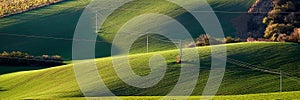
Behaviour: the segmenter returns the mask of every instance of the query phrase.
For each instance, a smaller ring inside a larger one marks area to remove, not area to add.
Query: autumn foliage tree
[[[274,0],[274,5],[275,7],[269,12],[267,17],[264,18],[263,23],[267,25],[268,25],[265,31],[264,37],[270,39],[275,40],[273,41],[278,41],[278,40],[282,41],[282,39],[288,39],[283,41],[289,41],[290,38],[289,38],[294,31],[295,28],[300,27],[300,14],[298,13],[296,13],[300,11],[300,1],[294,0]]]
[[[9,15],[18,13],[30,10],[31,9],[37,8],[43,6],[51,4],[62,1],[64,0],[0,0],[0,17],[7,16]]]
[[[48,67],[53,66],[64,65],[62,57],[58,55],[51,56],[47,55],[37,56],[32,56],[27,53],[25,53],[18,51],[14,51],[10,52],[2,51],[4,52],[0,53],[0,65],[9,66],[42,66]]]
[[[226,36],[228,37],[224,38],[224,42],[227,43],[236,43],[241,42],[243,41],[239,38],[234,38],[230,36]]]
[[[293,33],[295,27],[293,25],[289,24],[270,24],[270,26],[269,24],[267,28],[266,28],[264,37],[268,38],[272,38],[273,37],[274,39],[274,35],[284,34],[289,35],[292,33]]]

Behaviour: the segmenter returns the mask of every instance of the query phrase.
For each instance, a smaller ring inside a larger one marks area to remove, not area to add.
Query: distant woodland
[[[4,52],[0,53],[0,65],[9,66],[31,66],[44,67],[48,67],[55,66],[64,65],[62,57],[58,55],[50,56],[49,55],[35,56],[29,55],[28,53],[24,53],[19,51],[14,51],[10,52],[2,51]]]
[[[299,32],[300,24],[300,1],[298,0],[273,0],[274,6],[273,10],[271,10],[268,14],[268,16],[264,18],[263,23],[267,25],[267,27],[264,34],[264,37],[272,40],[273,41],[281,41],[296,42],[300,42],[300,36]]]

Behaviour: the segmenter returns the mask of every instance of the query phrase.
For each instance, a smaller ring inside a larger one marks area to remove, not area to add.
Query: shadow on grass
[[[0,92],[4,91],[8,91],[4,89],[3,88],[3,87],[0,87]]]
[[[51,67],[39,67],[25,66],[0,66],[0,75],[11,73],[15,72],[26,71],[35,70],[49,68]],[[1,88],[0,86],[0,90],[1,92]]]

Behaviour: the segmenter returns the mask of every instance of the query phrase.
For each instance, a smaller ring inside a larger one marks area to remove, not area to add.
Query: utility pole
[[[148,33],[146,34],[147,38],[147,52],[148,54],[149,44],[149,37]]]
[[[282,91],[282,72],[280,70],[280,94]]]
[[[182,41],[181,39],[179,44],[180,50],[179,54],[181,55],[179,55],[180,57],[180,61],[182,61]]]
[[[96,25],[95,30],[97,31],[95,31],[97,35],[98,31],[98,13],[96,11],[96,16],[95,20],[96,18],[95,22],[96,20]]]

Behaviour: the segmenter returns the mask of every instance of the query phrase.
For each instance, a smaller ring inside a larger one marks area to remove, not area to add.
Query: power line
[[[257,70],[259,71],[273,74],[280,75],[280,85],[279,83],[280,92],[282,92],[283,76],[289,77],[289,79],[293,80],[299,83],[300,83],[299,81],[300,81],[298,77],[293,76],[286,73],[282,73],[282,71],[278,72],[272,71],[271,70],[258,68],[257,66],[244,62],[234,59],[227,57],[227,62],[243,67],[252,69]]]
[[[153,39],[163,42],[172,43],[174,42],[166,40],[155,38],[151,37],[149,38]]]
[[[244,67],[260,71],[269,73],[274,74],[280,75],[280,91],[282,91],[282,74],[284,74],[280,71],[281,72],[276,72],[266,69],[261,69],[257,67],[254,65],[244,62],[234,59],[227,57],[227,62],[238,65],[242,67]],[[16,36],[21,37],[33,38],[50,39],[60,40],[71,41],[80,41],[97,42],[102,42],[106,43],[108,42],[102,41],[98,41],[83,39],[78,39],[62,38],[54,37],[44,36],[28,35],[12,34],[4,33],[0,33],[0,35]],[[164,40],[156,38],[150,37],[151,38],[165,42],[166,42],[175,43],[173,42]],[[292,76],[286,73],[285,72],[285,76],[289,77],[293,77]],[[180,53],[182,56],[182,48],[180,48]],[[180,40],[180,44],[181,46],[179,47],[182,47],[182,43]],[[148,40],[147,43],[149,42]],[[297,81],[299,81],[298,79]]]
[[[0,33],[0,35],[12,36],[21,37],[32,38],[47,39],[59,40],[70,41],[81,41],[90,42],[94,42],[109,43],[105,41],[99,41],[95,40],[97,41],[93,40],[83,39],[78,39],[64,38],[55,37],[45,36],[30,35],[16,34],[4,33]]]
[[[233,11],[217,10],[210,11],[202,10],[193,10],[177,9],[173,9],[169,11],[181,11],[192,12],[207,13],[250,13],[247,11]],[[115,10],[128,11],[147,11],[147,9],[141,10],[143,9],[128,8],[119,8]],[[97,10],[111,10],[111,8],[100,8]],[[259,11],[261,12],[251,12],[254,13],[270,13],[268,12],[263,12]],[[283,13],[293,13],[291,12],[280,12]],[[300,13],[299,11],[295,11],[297,12],[292,12],[295,13]]]
[[[268,73],[280,75],[280,73],[279,72],[275,72],[270,70],[258,68],[257,66],[244,62],[234,59],[227,57],[227,61],[230,63],[241,66],[242,67],[244,67],[256,70]]]
[[[96,11],[93,10],[94,13],[96,13],[96,19],[97,17],[96,22],[97,20],[96,25],[97,23],[96,27],[97,27],[96,29],[98,29],[98,24],[97,22],[99,21],[97,21],[99,16],[103,17],[105,17],[101,15],[98,11],[99,9],[95,10]],[[115,27],[122,27],[122,25],[117,25],[119,24],[113,23],[113,22],[109,20],[104,20],[107,22],[111,25]],[[133,30],[129,30],[136,33],[146,33],[144,34],[138,34],[140,35],[144,35],[150,33],[148,32],[142,32]],[[172,20],[168,21],[164,22],[164,23],[168,23],[173,21],[175,20]],[[122,31],[122,32],[127,33],[130,35],[132,35],[132,33],[126,32]],[[100,10],[104,10],[102,9],[106,10],[108,9],[102,8],[101,7]],[[196,33],[198,35],[202,35],[197,33]],[[141,9],[137,9],[135,10],[139,10]],[[126,31],[126,29],[124,30]]]
[[[106,41],[97,41],[85,39],[78,39],[66,38],[54,37],[48,36],[32,35],[17,34],[5,33],[0,33],[0,35],[13,36],[20,37],[33,38],[48,39],[60,40],[69,41],[80,41],[95,42],[100,42],[109,43]],[[158,40],[162,42],[165,42],[174,43],[174,42],[161,39],[152,37],[150,36],[147,37],[150,38]],[[133,35],[135,34],[130,34],[130,33],[127,35]],[[143,34],[138,34],[141,35],[145,35]],[[176,40],[178,39],[173,39]],[[181,40],[184,41],[186,40]],[[176,41],[175,43],[177,43]]]
[[[177,39],[171,39],[167,40],[158,38],[154,38],[150,36],[149,38],[151,38],[162,42],[173,43],[181,43],[179,42],[171,42],[174,41],[185,41],[187,40]]]
[[[180,39],[179,47],[180,47],[179,52],[180,56],[179,54],[180,60],[181,63],[182,61],[182,41]]]

